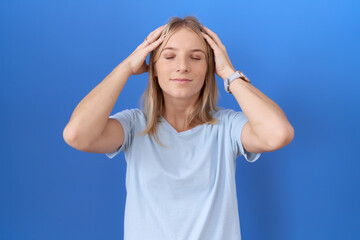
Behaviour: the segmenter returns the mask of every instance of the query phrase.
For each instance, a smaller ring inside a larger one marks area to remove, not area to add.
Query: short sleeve
[[[108,118],[112,118],[118,121],[119,121],[123,128],[124,132],[124,141],[122,145],[116,150],[105,154],[111,159],[117,155],[120,151],[126,151],[129,147],[130,146],[134,136],[136,119],[137,111],[137,109],[126,109],[111,116]]]
[[[248,162],[254,162],[260,157],[261,153],[253,153],[245,151],[242,144],[241,139],[241,134],[244,126],[248,120],[244,113],[240,111],[238,112],[231,110],[230,111],[231,117],[227,118],[231,121],[230,126],[230,130],[231,140],[233,144],[234,151],[237,157],[238,156],[243,155]]]

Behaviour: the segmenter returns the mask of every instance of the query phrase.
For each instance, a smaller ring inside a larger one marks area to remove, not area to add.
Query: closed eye
[[[193,57],[190,58],[196,60],[201,60],[201,58]],[[171,56],[173,57],[165,57],[165,59],[172,59],[175,57]]]

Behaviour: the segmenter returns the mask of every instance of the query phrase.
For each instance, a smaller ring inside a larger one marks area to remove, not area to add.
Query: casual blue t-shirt
[[[162,116],[156,130],[160,140],[167,148],[165,148],[157,143],[154,138],[147,135],[139,136],[146,127],[146,119],[143,111],[136,108],[119,112],[109,117],[118,120],[123,127],[125,135],[123,144],[115,151],[105,154],[111,159],[120,152],[124,151],[127,164],[126,179],[126,185],[127,195],[125,207],[124,226],[124,240],[240,240],[241,238],[236,189],[235,174],[236,158],[242,154],[248,162],[255,162],[262,154],[245,152],[241,142],[241,133],[244,125],[248,120],[244,114],[230,109],[222,109],[212,114],[218,121],[216,125],[204,124],[183,132],[177,132]]]

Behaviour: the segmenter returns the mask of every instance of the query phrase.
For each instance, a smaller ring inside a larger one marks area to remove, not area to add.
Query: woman
[[[236,192],[235,177],[236,158],[241,155],[249,162],[257,160],[262,152],[273,151],[291,143],[295,132],[280,107],[252,85],[246,77],[235,71],[224,47],[217,35],[202,25],[194,17],[176,18],[171,19],[167,25],[162,26],[150,33],[131,55],[121,63],[78,104],[64,130],[64,139],[71,146],[84,152],[105,153],[110,159],[123,150],[127,163],[126,185],[127,193],[124,228],[126,239],[214,239],[241,240]],[[139,74],[149,72],[148,87],[143,95],[145,109],[127,109],[109,117],[117,99],[129,77],[134,74]],[[224,80],[226,90],[235,97],[243,112],[217,108],[217,87],[214,72]],[[151,53],[149,67],[144,59]]]

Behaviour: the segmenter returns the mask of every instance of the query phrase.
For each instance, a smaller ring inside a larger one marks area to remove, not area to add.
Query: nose
[[[177,72],[189,72],[190,70],[190,65],[187,59],[183,58],[180,58],[177,64],[176,69]]]

